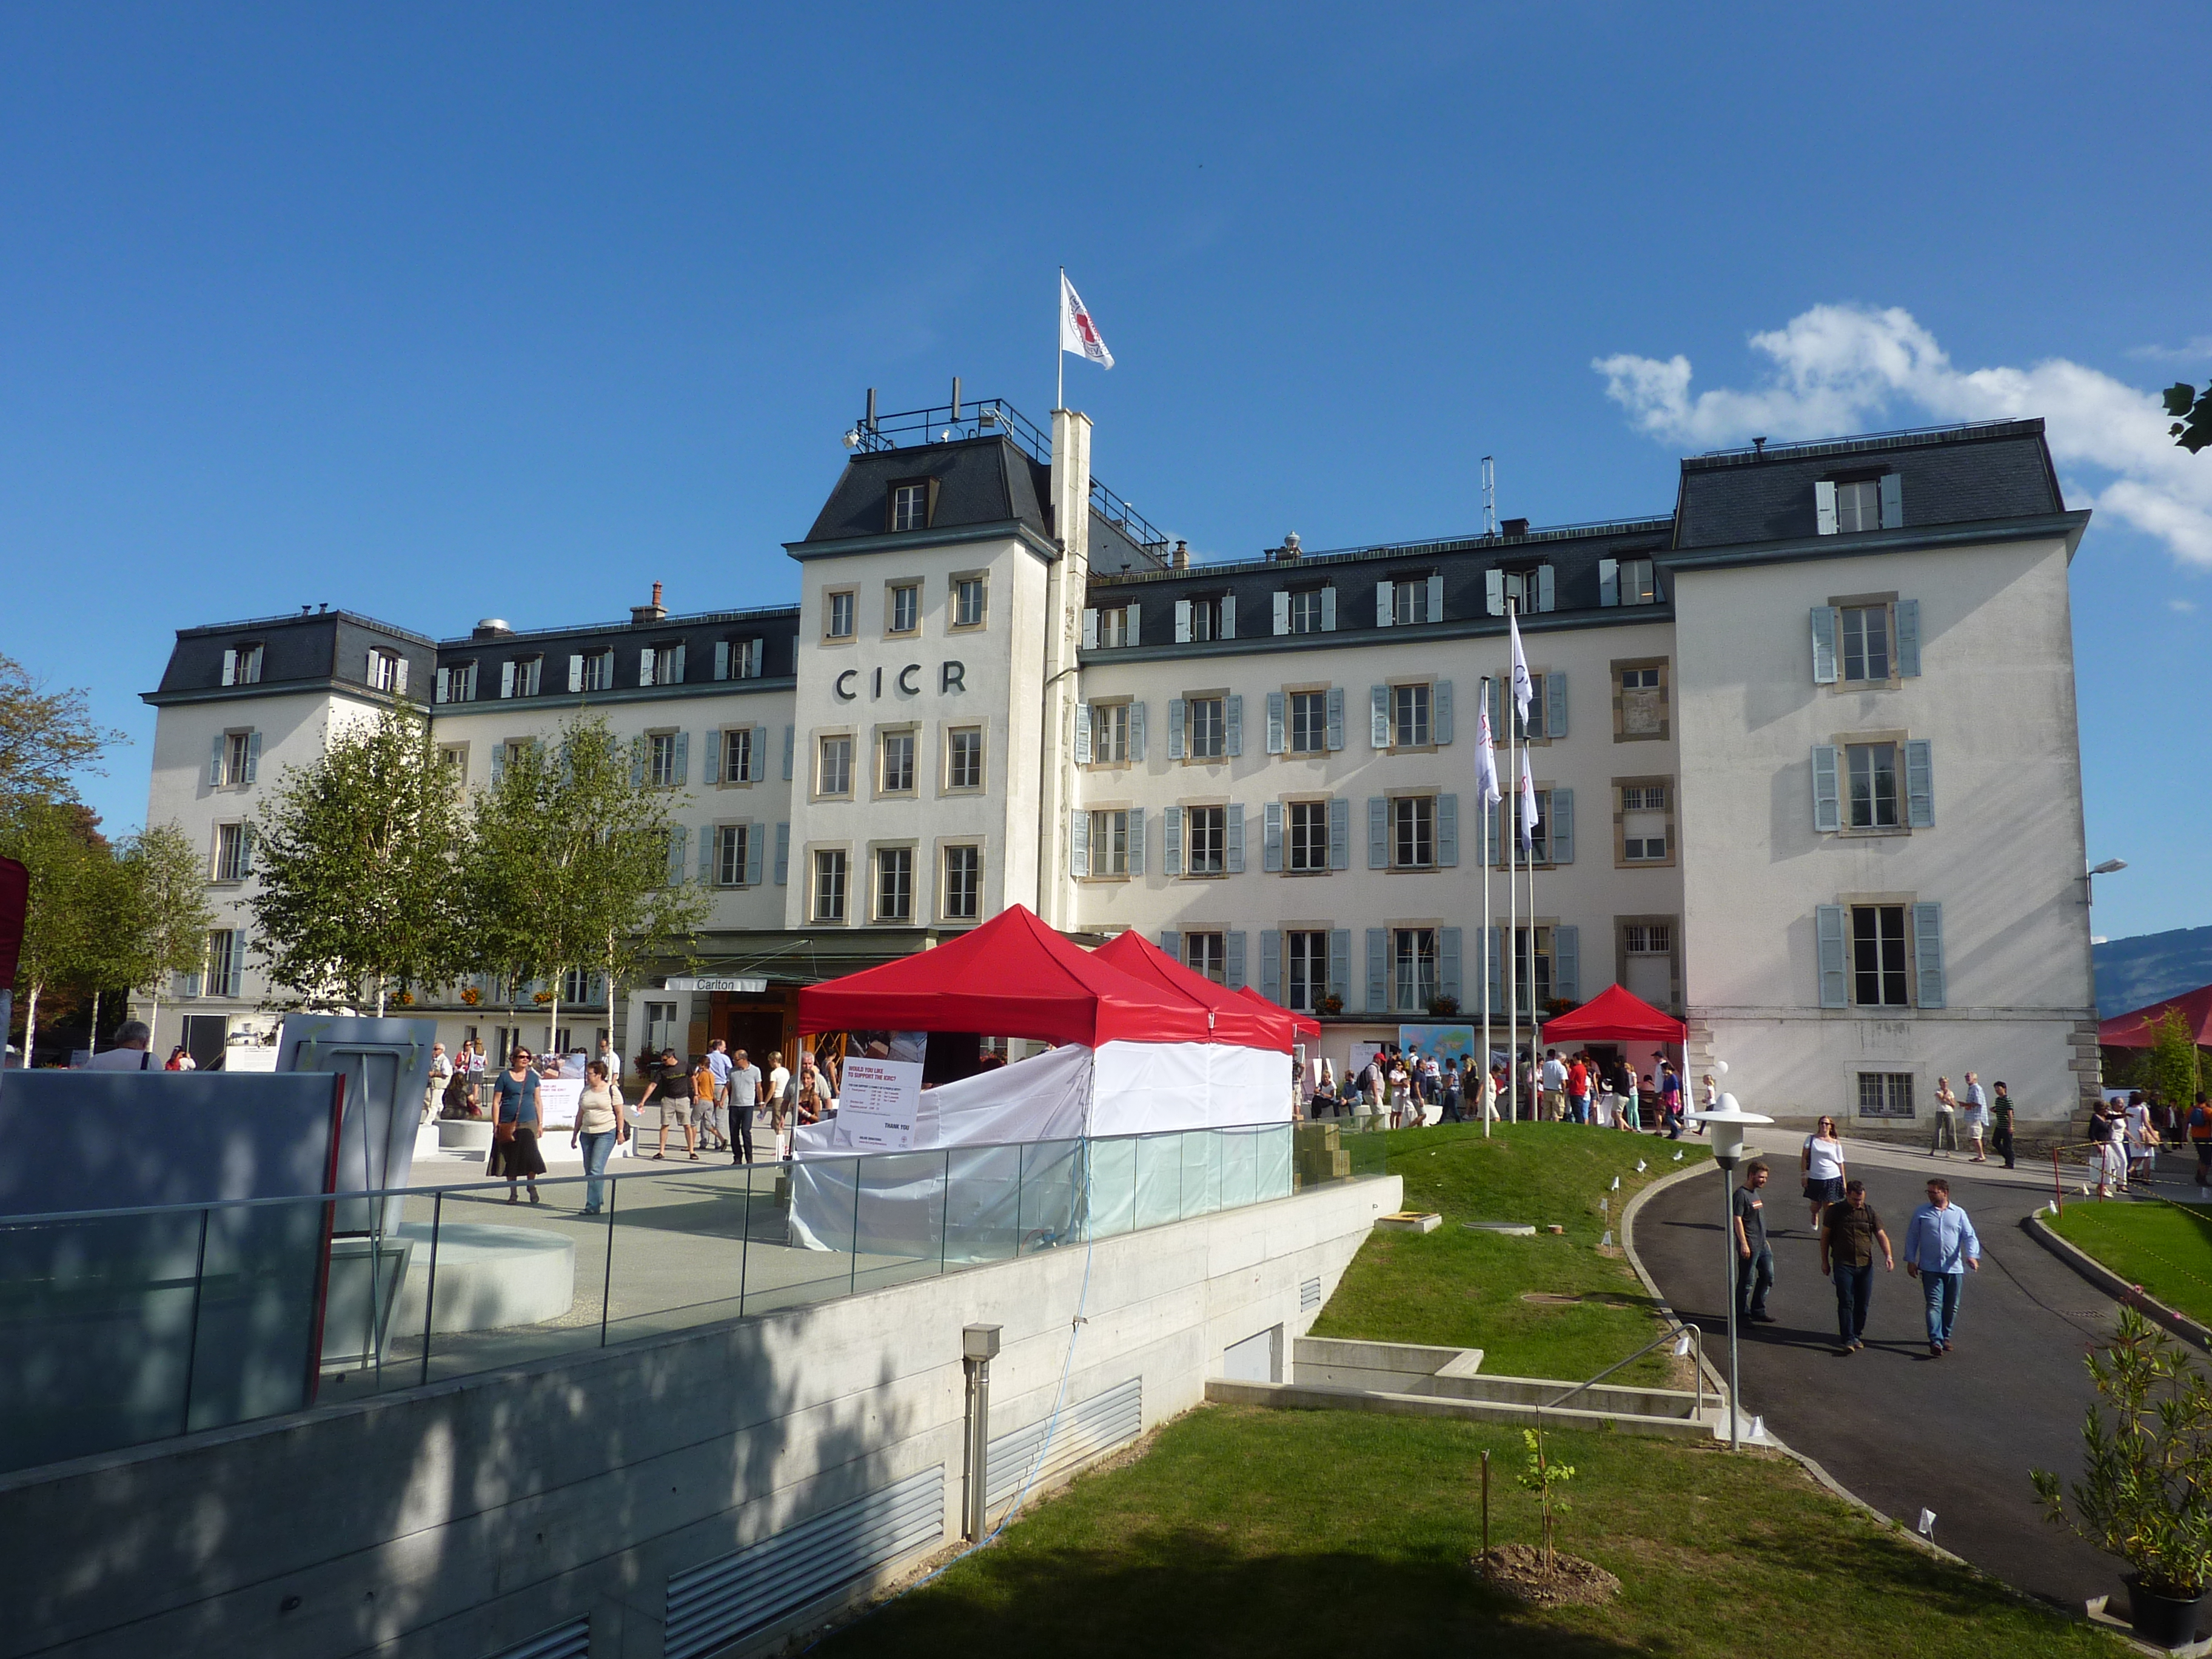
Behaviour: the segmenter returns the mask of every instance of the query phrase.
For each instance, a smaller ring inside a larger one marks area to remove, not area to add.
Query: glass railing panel
[[[1136,1227],[1136,1201],[1139,1139],[1130,1137],[1092,1140],[1088,1146],[1086,1211],[1090,1237],[1110,1237]]]
[[[947,1154],[946,1151],[875,1154],[856,1160],[859,1188],[854,1289],[866,1291],[944,1272]]]
[[[1215,1131],[1222,1176],[1221,1208],[1248,1207],[1257,1197],[1257,1152],[1259,1131],[1243,1128],[1229,1128]]]
[[[1023,1177],[1021,1184],[1020,1249],[1023,1254],[1058,1247],[1079,1236],[1082,1221],[1081,1139],[1032,1142],[1023,1146]]]
[[[720,1162],[623,1171],[611,1180],[604,1227],[607,1239],[603,1303],[605,1340],[611,1345],[739,1316],[752,1234],[773,1224],[779,1237],[781,1225],[769,1219],[775,1212],[775,1167],[734,1166]],[[849,1271],[841,1267],[841,1291]]]
[[[394,1195],[376,1206],[340,1206],[337,1218],[379,1219],[391,1225],[382,1237],[340,1234],[332,1239],[322,1342],[318,1401],[327,1403],[366,1394],[416,1387],[427,1379],[426,1358],[431,1340],[427,1297],[434,1267],[434,1239],[443,1200],[435,1192]]]
[[[1290,1196],[1293,1190],[1293,1126],[1287,1123],[1264,1128],[1255,1135],[1255,1201],[1267,1201]]]
[[[1017,1254],[1022,1205],[1022,1150],[1020,1146],[950,1148],[948,1152],[944,1255],[949,1268],[1010,1259]]]
[[[423,1302],[404,1310],[428,1334],[428,1359],[419,1370],[434,1382],[598,1346],[601,1342],[611,1236],[606,1214],[586,1215],[583,1177],[538,1177],[539,1203],[495,1185],[447,1188],[437,1195],[435,1225],[420,1281]]]
[[[1180,1133],[1182,1176],[1181,1214],[1184,1219],[1213,1212],[1221,1207],[1221,1157],[1216,1131],[1201,1129]]]
[[[1134,1159],[1136,1183],[1133,1204],[1133,1225],[1139,1229],[1176,1222],[1182,1214],[1183,1162],[1182,1135],[1177,1131],[1136,1138]]]

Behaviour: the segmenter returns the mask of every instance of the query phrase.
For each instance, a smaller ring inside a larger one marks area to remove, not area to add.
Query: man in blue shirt
[[[1966,1212],[1951,1202],[1948,1182],[1942,1178],[1931,1178],[1926,1185],[1928,1201],[1912,1215],[1903,1247],[1908,1274],[1921,1279],[1926,1300],[1927,1328],[1931,1356],[1939,1358],[1948,1350],[1965,1271],[1978,1271],[1979,1240]]]

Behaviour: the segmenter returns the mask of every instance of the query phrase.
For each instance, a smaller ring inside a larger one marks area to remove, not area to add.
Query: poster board
[[[1440,1066],[1448,1060],[1456,1060],[1463,1066],[1476,1063],[1478,1043],[1476,1028],[1471,1024],[1402,1024],[1398,1028],[1401,1049],[1418,1048],[1423,1058],[1434,1057]]]
[[[861,1052],[848,1055],[841,1084],[837,1122],[856,1152],[905,1152],[912,1147],[920,1103],[923,1066],[921,1059],[894,1060]]]

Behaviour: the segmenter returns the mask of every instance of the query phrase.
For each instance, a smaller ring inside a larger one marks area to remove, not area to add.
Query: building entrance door
[[[228,1018],[221,1015],[185,1015],[183,1021],[183,1042],[198,1070],[219,1068],[225,1057],[228,1030]]]
[[[732,1055],[740,1048],[746,1050],[750,1060],[765,1077],[769,1068],[768,1055],[783,1048],[783,1014],[777,1009],[733,1007],[726,1012],[722,1034]]]

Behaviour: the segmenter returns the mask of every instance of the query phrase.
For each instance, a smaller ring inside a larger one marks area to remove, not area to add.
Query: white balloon
[[[1715,1060],[1714,1065],[1714,1070],[1717,1076],[1727,1076],[1729,1068],[1728,1063],[1724,1060]]]

